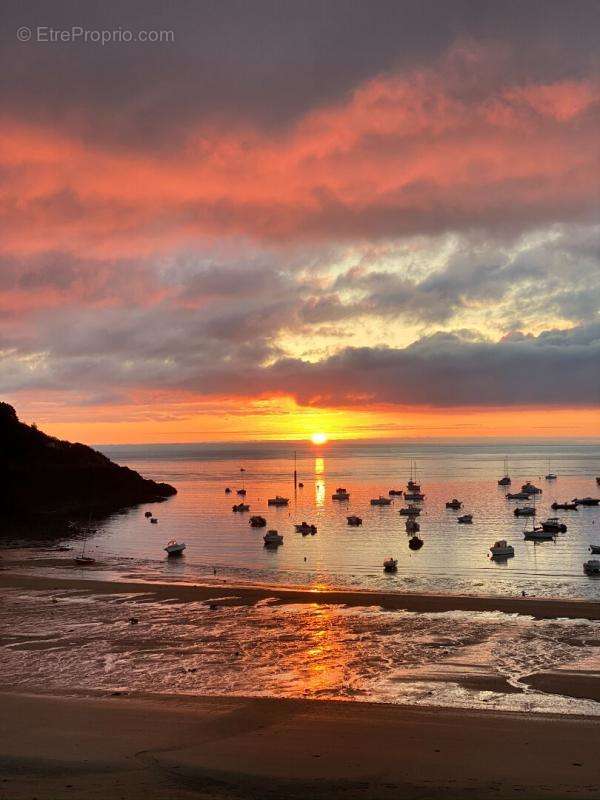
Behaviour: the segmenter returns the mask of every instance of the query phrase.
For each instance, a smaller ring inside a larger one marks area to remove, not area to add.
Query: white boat
[[[457,522],[463,524],[471,524],[473,520],[473,515],[471,514],[465,514],[458,517]]]
[[[289,499],[278,495],[274,498],[268,498],[268,506],[279,506],[281,507],[289,505]]]
[[[596,559],[592,559],[584,562],[583,567],[584,573],[590,575],[600,575],[600,560]]]
[[[362,524],[362,518],[359,517],[355,515],[351,515],[347,517],[347,524],[350,526],[361,526]]]
[[[179,543],[175,540],[170,540],[167,544],[164,549],[169,556],[179,555],[183,553],[186,548],[186,543]]]
[[[333,500],[348,500],[350,496],[349,492],[343,487],[338,487],[332,497]]]
[[[391,504],[392,500],[388,497],[379,496],[378,498],[371,499],[370,502],[371,506],[387,506]]]
[[[508,544],[506,540],[499,540],[494,543],[494,545],[489,549],[493,559],[495,557],[500,558],[514,556],[514,547]]]
[[[557,475],[551,471],[550,466],[550,458],[548,461],[548,474],[545,475],[545,479],[548,480],[555,480],[557,479]]]
[[[263,538],[265,546],[275,546],[283,544],[283,536],[279,534],[277,530],[269,530],[264,536]]]
[[[391,557],[383,561],[383,567],[385,572],[396,572],[397,568],[398,560]]]

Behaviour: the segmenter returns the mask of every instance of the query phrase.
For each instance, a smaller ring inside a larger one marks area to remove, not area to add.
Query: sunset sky
[[[10,3],[3,4],[0,163],[2,199],[0,242],[0,398],[14,404],[21,418],[63,437],[94,443],[302,438],[321,430],[333,437],[600,437],[600,146],[599,3],[594,1],[382,0],[123,2],[110,8],[77,2]],[[153,43],[17,42],[17,28],[171,29],[174,42]]]

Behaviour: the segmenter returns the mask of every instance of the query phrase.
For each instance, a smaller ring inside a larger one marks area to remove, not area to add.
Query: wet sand
[[[378,606],[384,609],[420,612],[469,611],[496,611],[529,615],[538,619],[562,618],[600,620],[600,603],[558,598],[548,598],[437,594],[376,592],[359,590],[296,589],[277,587],[257,587],[231,584],[199,585],[126,581],[111,581],[94,579],[94,568],[88,570],[83,578],[81,568],[72,567],[76,577],[70,578],[47,577],[22,574],[6,568],[0,572],[0,588],[51,589],[65,589],[86,590],[96,594],[116,593],[143,594],[155,600],[176,600],[182,602],[210,602],[219,605],[248,605],[271,597],[282,603],[324,603],[351,606]],[[65,565],[63,561],[58,563],[64,569]]]
[[[127,697],[82,698],[3,694],[0,722],[0,797],[7,800],[62,800],[66,798],[148,800],[275,798],[382,800],[389,798],[537,798],[598,798],[597,744],[600,736],[600,720],[496,713],[492,714],[324,701],[262,700],[219,698],[169,698]]]

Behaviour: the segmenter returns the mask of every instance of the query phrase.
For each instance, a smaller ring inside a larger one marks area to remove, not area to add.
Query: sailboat
[[[507,457],[505,457],[504,462],[504,476],[498,480],[498,486],[507,486],[511,484],[511,479],[508,473],[508,468]]]
[[[91,565],[96,563],[94,558],[85,555],[85,548],[88,541],[84,539],[82,550],[79,556],[77,556],[73,559],[75,563],[81,566]]]
[[[551,473],[550,464],[550,459],[548,459],[548,474],[546,474],[545,479],[548,480],[555,480],[557,479],[557,475],[552,472]]]
[[[411,473],[409,481],[407,483],[407,491],[404,492],[404,499],[411,501],[419,501],[423,500],[425,496],[421,491],[421,487],[416,478],[416,463],[411,459]]]

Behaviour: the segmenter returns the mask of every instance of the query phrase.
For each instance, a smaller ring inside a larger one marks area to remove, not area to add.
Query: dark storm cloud
[[[254,0],[216,0],[164,2],[83,3],[71,1],[22,3],[13,0],[3,3],[0,76],[3,110],[30,121],[68,128],[86,139],[100,139],[136,147],[167,147],[189,126],[209,115],[223,118],[245,116],[278,127],[315,106],[333,101],[370,76],[392,69],[405,69],[431,61],[458,39],[470,38],[485,42],[506,42],[516,47],[510,71],[519,78],[556,80],[579,75],[597,53],[597,32],[600,26],[600,6],[591,0],[505,0],[502,4],[492,0],[371,0]],[[171,44],[110,44],[103,47],[80,43],[20,43],[15,40],[15,30],[22,25],[70,29],[73,24],[92,29],[173,30],[176,40]]]

